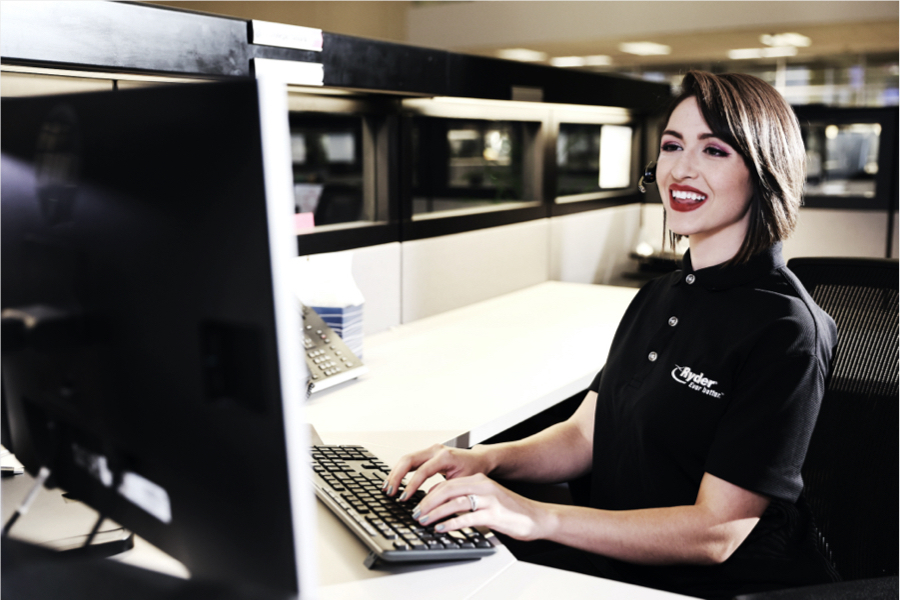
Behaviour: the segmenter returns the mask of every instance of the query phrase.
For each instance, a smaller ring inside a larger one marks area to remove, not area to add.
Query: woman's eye
[[[661,145],[661,150],[665,152],[670,152],[678,150],[681,147],[677,144],[672,142],[666,142]]]
[[[729,153],[719,148],[715,147],[709,147],[705,149],[707,153],[713,156],[721,157],[728,156]]]

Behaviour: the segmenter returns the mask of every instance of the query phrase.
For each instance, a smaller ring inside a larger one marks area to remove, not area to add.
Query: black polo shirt
[[[606,364],[590,388],[598,392],[595,423],[591,505],[597,508],[621,510],[694,504],[703,474],[709,473],[741,487],[776,499],[778,506],[793,505],[802,490],[801,468],[823,394],[837,337],[834,321],[813,302],[798,279],[785,267],[779,244],[740,265],[711,267],[694,271],[687,252],[683,269],[648,283],[639,291],[619,325]],[[756,528],[763,531],[770,523],[772,508]]]

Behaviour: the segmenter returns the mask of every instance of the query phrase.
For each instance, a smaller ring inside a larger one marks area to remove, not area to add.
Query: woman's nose
[[[682,152],[678,153],[674,164],[671,170],[672,176],[676,179],[681,180],[686,179],[690,179],[696,176],[696,167],[693,156],[688,152]]]

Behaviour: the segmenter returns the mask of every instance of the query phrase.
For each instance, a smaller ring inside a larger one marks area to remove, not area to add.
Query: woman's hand
[[[413,512],[413,517],[423,526],[436,523],[435,530],[439,532],[447,532],[469,527],[484,526],[519,540],[531,540],[543,537],[548,533],[553,512],[546,510],[545,505],[514,493],[482,474],[477,474],[441,482],[432,488]]]
[[[489,473],[492,467],[487,450],[479,445],[470,450],[453,448],[437,444],[421,451],[405,455],[398,461],[385,481],[382,489],[388,496],[393,496],[400,490],[403,478],[411,471],[416,471],[406,485],[399,499],[405,502],[430,477],[441,473],[448,480],[480,473]]]

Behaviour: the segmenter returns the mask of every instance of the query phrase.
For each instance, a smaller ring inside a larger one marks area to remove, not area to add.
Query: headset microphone
[[[645,184],[655,183],[656,179],[656,161],[652,161],[645,167],[644,172],[639,181],[638,185],[639,189],[642,193],[646,193],[646,189]]]

